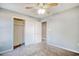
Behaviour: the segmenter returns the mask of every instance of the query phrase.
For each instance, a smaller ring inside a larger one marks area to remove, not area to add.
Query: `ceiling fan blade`
[[[32,9],[34,7],[24,7],[27,9]]]
[[[57,3],[48,3],[48,7],[58,6],[57,5],[59,4]]]

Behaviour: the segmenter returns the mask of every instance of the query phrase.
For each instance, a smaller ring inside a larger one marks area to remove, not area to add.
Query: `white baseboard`
[[[11,49],[3,51],[0,52],[0,54],[2,54],[13,50],[13,48],[11,48]]]
[[[67,50],[75,53],[79,53],[79,51],[78,51],[71,49],[65,48],[61,46],[49,43],[47,44],[53,46],[54,46],[59,48]]]

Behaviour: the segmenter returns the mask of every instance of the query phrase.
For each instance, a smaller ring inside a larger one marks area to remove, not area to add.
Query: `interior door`
[[[24,21],[20,19],[14,18],[14,46],[16,46],[20,45],[24,43]]]
[[[47,22],[42,22],[42,41],[45,42],[46,42],[47,34]]]

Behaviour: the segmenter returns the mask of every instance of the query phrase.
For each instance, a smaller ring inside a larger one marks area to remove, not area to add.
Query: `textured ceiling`
[[[58,5],[47,9],[47,13],[42,15],[37,14],[37,9],[32,8],[34,9],[27,9],[24,7],[33,6],[34,3],[0,3],[0,7],[6,9],[20,13],[24,14],[25,15],[31,16],[37,18],[44,18],[54,14],[55,13],[65,10],[69,9],[70,8],[75,7],[79,5],[78,3],[59,3]]]

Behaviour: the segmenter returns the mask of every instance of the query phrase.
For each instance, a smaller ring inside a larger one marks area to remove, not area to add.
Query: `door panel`
[[[24,42],[24,21],[22,21],[14,19],[14,46],[16,46],[20,44],[23,44]]]
[[[42,25],[42,41],[45,41],[46,43],[47,33],[47,22],[43,22]]]

